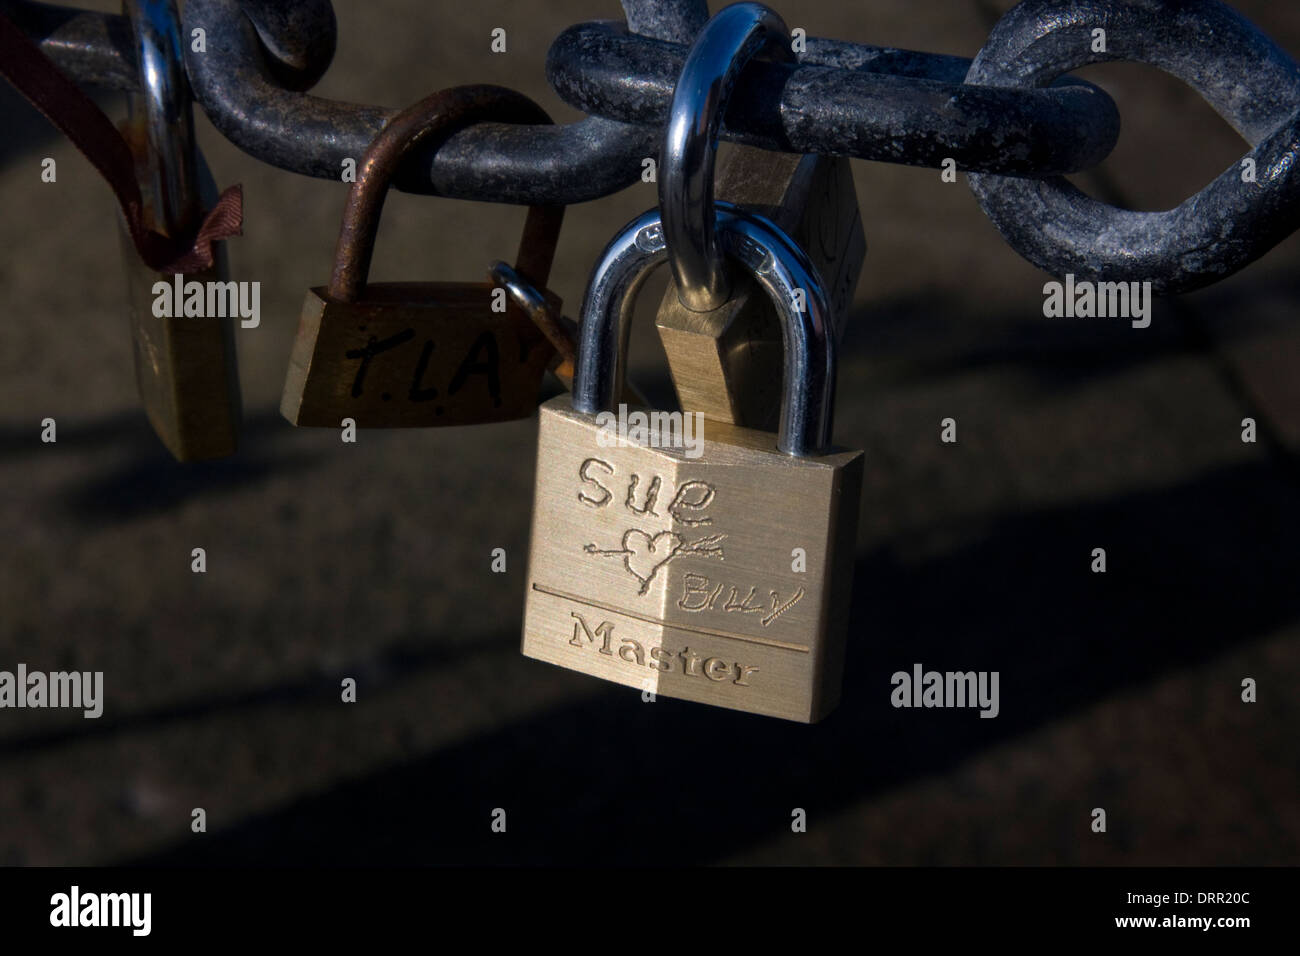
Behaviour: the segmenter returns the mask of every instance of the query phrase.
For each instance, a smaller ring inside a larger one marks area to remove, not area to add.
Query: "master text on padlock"
[[[613,647],[615,623],[604,619],[593,629],[583,615],[575,611],[569,611],[574,623],[573,635],[568,643],[573,646],[595,648],[598,653],[611,657],[616,656],[629,663],[647,667],[663,673],[673,672],[676,665],[685,676],[706,678],[715,683],[729,682],[737,686],[750,686],[749,678],[760,668],[719,657],[707,657],[686,646],[679,650],[670,650],[661,644],[646,647],[644,643],[633,638],[620,635],[617,651]]]

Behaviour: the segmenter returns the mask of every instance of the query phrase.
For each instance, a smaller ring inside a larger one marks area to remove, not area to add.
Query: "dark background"
[[[869,251],[842,360],[836,438],[867,453],[844,703],[821,725],[805,727],[658,698],[524,659],[518,652],[536,435],[533,421],[472,429],[366,432],[348,446],[331,430],[294,430],[277,413],[279,394],[304,289],[327,278],[345,187],[281,172],[242,155],[200,118],[200,137],[219,184],[244,183],[247,235],[231,243],[233,278],[262,282],[262,327],[237,332],[246,417],[243,448],[226,462],[177,466],[154,438],[136,401],[112,199],[85,161],[10,91],[0,89],[4,334],[0,370],[0,668],[104,670],[106,713],[95,722],[68,711],[0,710],[0,862],[11,864],[558,861],[954,864],[1279,864],[1300,860],[1300,551],[1300,371],[1295,236],[1240,274],[1199,293],[1156,303],[1152,327],[1135,331],[1123,320],[1043,319],[1041,274],[1004,245],[963,184],[941,184],[938,171],[854,162]],[[564,122],[577,117],[546,88],[542,65],[551,38],[570,22],[621,15],[613,0],[340,3],[336,62],[315,93],[399,107],[446,85],[490,81],[523,89]],[[1241,157],[1246,146],[1190,89],[1146,66],[1117,64],[1080,71],[1113,93],[1125,123],[1116,153],[1077,182],[1094,194],[1143,210],[1172,207]],[[513,254],[522,209],[401,195],[390,200],[374,277],[479,279],[489,261]],[[811,35],[973,56],[1007,3],[806,1],[777,11]],[[616,228],[655,202],[655,187],[643,184],[569,211],[552,284],[574,312],[593,259]],[[1001,715],[891,709],[889,674],[913,665],[1001,671]],[[1300,7],[1257,0],[1235,4],[1293,54],[1300,54]],[[651,337],[641,335],[634,372],[658,396],[666,383]],[[507,27],[510,53],[487,52],[494,26]],[[939,420],[957,418],[959,444],[939,443]],[[1107,548],[1109,573],[1089,573],[1091,548]],[[58,159],[58,184],[40,183],[41,157]],[[59,443],[43,446],[38,422],[56,417]],[[339,681],[358,679],[359,703],[340,703]],[[489,573],[492,548],[507,548],[509,573]],[[1243,417],[1259,420],[1260,443],[1240,442]],[[1259,681],[1259,703],[1240,702],[1241,678]],[[1109,833],[1090,832],[1091,808],[1108,810]],[[190,573],[190,550],[207,548],[208,573]],[[808,833],[790,833],[791,808],[808,810]],[[207,809],[209,832],[190,833],[191,808]],[[508,810],[508,833],[489,832],[494,807]]]

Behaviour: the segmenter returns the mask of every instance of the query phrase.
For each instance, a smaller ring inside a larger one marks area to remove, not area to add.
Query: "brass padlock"
[[[429,97],[397,115],[379,134],[360,164],[348,200],[329,287],[312,289],[306,296],[281,403],[282,414],[295,425],[338,427],[343,418],[353,418],[358,427],[410,427],[488,423],[528,417],[536,409],[541,381],[556,351],[523,310],[489,282],[394,282],[367,285],[366,279],[386,191],[403,158],[435,135],[444,138],[470,123],[486,120],[533,123],[550,122],[543,111],[524,96],[495,86],[454,88]],[[563,206],[532,206],[528,212],[515,269],[537,288],[545,288],[563,217]],[[558,315],[559,299],[547,291],[546,297]]]
[[[672,282],[665,291],[655,320],[681,407],[700,411],[712,419],[764,430],[774,429],[780,410],[781,329],[770,301],[751,281],[739,276],[725,304],[700,313],[685,306]],[[867,249],[849,161],[843,157],[774,153],[747,146],[734,146],[722,160],[717,173],[716,198],[747,208],[774,221],[804,250],[826,283],[836,341],[842,341]]]
[[[806,722],[818,721],[838,702],[862,473],[862,453],[829,449],[836,360],[825,291],[808,258],[773,223],[720,202],[716,208],[717,235],[723,250],[747,269],[776,304],[787,342],[779,435],[706,420],[700,442],[691,444],[683,416],[672,439],[673,413],[636,410],[659,428],[623,429],[636,413],[612,405],[620,391],[633,299],[650,269],[668,256],[660,216],[652,210],[630,224],[609,245],[594,272],[583,303],[578,363],[572,396],[560,396],[542,405],[522,651],[525,655],[657,694]]]
[[[716,420],[767,430],[775,427],[780,401],[781,338],[773,309],[748,281],[734,282],[714,235],[715,166],[718,136],[731,92],[746,61],[760,53],[785,62],[794,61],[792,37],[779,15],[758,3],[736,3],[714,15],[696,37],[675,86],[660,158],[659,199],[673,280],[661,303],[658,325],[681,407],[698,410]],[[811,251],[810,260],[829,283],[831,338],[839,344],[866,249],[848,160],[774,155],[742,147],[734,151],[717,190],[719,199],[755,209]]]
[[[137,388],[153,430],[178,461],[213,459],[235,453],[241,413],[232,316],[216,317],[157,316],[154,287],[160,281],[172,286],[175,276],[152,271],[139,257],[123,221],[119,220],[126,274]],[[129,0],[123,5],[132,26],[141,69],[141,91],[128,97],[130,114],[122,133],[136,161],[147,227],[174,238],[196,227],[204,205],[216,200],[216,189],[195,145],[190,93],[178,52],[181,48],[179,19],[173,0]],[[185,281],[226,282],[228,270],[224,243],[215,243],[213,268],[185,275]]]

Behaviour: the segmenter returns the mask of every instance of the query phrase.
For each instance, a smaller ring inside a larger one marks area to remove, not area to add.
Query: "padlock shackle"
[[[576,341],[558,314],[554,314],[544,295],[534,286],[526,280],[511,265],[498,260],[489,267],[488,276],[494,285],[505,289],[511,302],[519,308],[545,336],[558,354],[562,363],[567,363],[571,370],[576,361]]]
[[[152,228],[174,239],[183,236],[194,226],[202,213],[191,95],[184,67],[180,20],[175,0],[124,0],[123,9],[131,25],[140,78],[139,91],[127,97],[130,118],[145,154],[140,168],[149,177],[140,185],[150,207]]]
[[[790,33],[780,16],[763,4],[748,2],[729,5],[709,20],[692,45],[674,90],[658,171],[659,201],[670,263],[679,301],[693,312],[711,311],[722,305],[729,297],[729,285],[712,212],[717,142],[726,107],[742,68],[757,54],[765,52],[776,61],[794,62]]]
[[[356,180],[349,192],[337,245],[333,272],[326,291],[329,298],[341,302],[356,302],[364,295],[382,209],[390,185],[404,161],[419,147],[436,147],[462,129],[479,122],[543,124],[552,122],[544,110],[523,94],[495,85],[471,85],[446,89],[425,98],[396,115],[376,136],[356,169]],[[547,284],[565,207],[553,205],[533,205],[529,209],[515,267],[519,273],[541,288]]]
[[[720,201],[714,205],[717,233],[722,251],[748,270],[773,301],[781,324],[784,347],[783,391],[777,448],[796,457],[814,456],[830,445],[836,368],[836,348],[828,297],[821,278],[804,252],[769,219]],[[627,225],[609,244],[596,264],[582,304],[577,368],[573,383],[572,408],[589,415],[612,409],[622,390],[627,345],[637,292],[652,271],[669,257],[660,211],[653,208]]]

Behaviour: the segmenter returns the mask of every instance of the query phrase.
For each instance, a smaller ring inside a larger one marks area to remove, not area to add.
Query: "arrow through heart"
[[[682,544],[680,536],[672,532],[661,532],[652,537],[645,532],[638,529],[629,529],[624,535],[622,540],[625,568],[642,582],[644,591],[657,570],[675,554]]]
[[[658,571],[671,559],[682,555],[693,554],[710,557],[723,557],[721,543],[726,537],[722,534],[710,535],[692,542],[687,542],[674,532],[662,531],[653,535],[640,529],[633,528],[625,532],[621,540],[621,547],[617,549],[600,549],[593,543],[585,545],[583,550],[587,553],[603,556],[622,556],[624,565],[628,572],[640,582],[639,594],[645,594]]]

